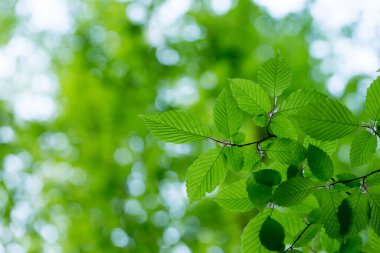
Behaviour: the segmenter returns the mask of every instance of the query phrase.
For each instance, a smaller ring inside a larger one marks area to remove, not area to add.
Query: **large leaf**
[[[326,98],[326,96],[314,90],[308,89],[300,89],[290,94],[287,98],[281,105],[281,110],[277,113],[279,114],[290,115],[288,116],[293,115],[297,113],[303,108],[308,105],[319,101],[322,99]]]
[[[379,193],[373,191],[369,191],[368,193],[370,201],[371,212],[370,223],[371,227],[375,232],[376,234],[380,236],[380,194],[377,194]]]
[[[269,143],[270,144],[266,146],[268,147],[263,148],[269,158],[284,164],[297,164],[301,162],[305,159],[305,152],[306,154],[304,147],[297,142],[293,140],[289,139],[276,139],[267,143]]]
[[[279,54],[276,54],[275,56],[262,64],[259,69],[258,74],[258,82],[263,88],[271,97],[275,97],[280,96],[283,92],[290,84],[291,79],[291,75],[290,66],[286,59]]]
[[[376,136],[372,134],[368,131],[363,131],[358,135],[356,136],[352,143],[351,149],[350,152],[350,158],[352,166],[358,166],[364,164],[370,160],[372,158],[376,151],[377,145],[377,140]]]
[[[238,133],[239,128],[240,128],[243,117],[241,112],[236,102],[230,93],[224,88],[221,93],[217,99],[214,109],[214,121],[218,129],[227,137],[231,140],[234,135]]]
[[[244,229],[241,239],[241,252],[244,253],[253,253],[251,252],[260,253],[265,253],[270,252],[261,244],[259,236],[259,233],[263,223],[267,220],[266,219],[270,213],[270,212],[269,208],[258,214],[253,218],[252,218],[248,224]]]
[[[230,79],[230,85],[232,93],[238,104],[241,109],[255,116],[260,115],[265,115],[271,110],[271,106],[269,97],[261,87],[257,84],[251,81],[242,79]]]
[[[365,102],[366,110],[366,111],[369,116],[371,120],[378,121],[380,120],[380,77],[379,77],[374,81],[373,81],[367,91],[366,104]]]
[[[281,224],[277,221],[270,217],[268,217],[263,223],[259,232],[259,236],[261,244],[269,250],[280,252],[284,250],[285,246],[284,244],[285,234],[284,230]]]
[[[280,184],[278,188],[275,191],[273,195],[273,202],[278,205],[286,207],[286,206],[290,206],[295,205],[300,203],[307,198],[309,194],[313,192],[316,187],[314,185],[312,181],[306,178],[296,177],[291,179]]]
[[[182,111],[169,111],[165,112],[147,115],[141,115],[146,125],[155,136],[164,140],[168,142],[179,143],[187,143],[202,140],[207,138],[210,136],[210,132],[207,126],[204,122],[194,115],[188,112]]]
[[[334,173],[334,169],[333,164],[331,159],[324,151],[317,147],[313,145],[309,145],[307,153],[307,158],[308,164],[313,175],[317,178],[323,181],[327,181],[328,180],[332,177]]]
[[[227,169],[224,162],[222,154],[222,150],[215,149],[209,151],[201,156],[189,167],[188,174],[186,180],[187,194],[191,202],[203,198],[206,192],[210,192],[216,188],[216,186],[220,184],[224,178],[227,172]]]
[[[341,138],[355,131],[359,126],[357,117],[343,105],[337,101],[329,99],[325,99],[317,103],[305,107],[294,116],[297,120],[299,125],[304,132],[314,138],[320,140],[333,140]]]
[[[337,213],[339,205],[342,201],[342,197],[339,193],[335,193],[330,190],[326,190],[318,192],[319,197],[318,199],[320,203],[320,219],[322,224],[325,229],[327,235],[328,235],[332,238],[337,238],[340,234],[340,226]]]
[[[243,180],[236,182],[226,186],[219,191],[219,192],[214,199],[221,206],[227,209],[235,211],[239,211],[243,212],[252,210],[254,206],[253,205],[248,196],[248,194],[246,190],[246,180]]]

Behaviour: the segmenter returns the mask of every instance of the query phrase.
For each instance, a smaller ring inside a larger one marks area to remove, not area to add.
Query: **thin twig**
[[[380,169],[378,169],[376,170],[371,172],[363,176],[347,180],[344,180],[336,181],[330,184],[330,186],[332,186],[336,184],[342,183],[345,184],[343,183],[348,183],[358,180],[363,179],[363,184],[365,180],[365,179],[370,176],[372,175],[380,172]]]
[[[298,242],[306,231],[312,224],[313,223],[308,223],[306,227],[303,230],[293,242],[291,246],[287,248],[284,252],[289,251],[287,250],[292,250],[297,242]]]
[[[253,142],[251,142],[243,144],[238,144],[232,143],[228,141],[221,141],[214,138],[213,137],[209,137],[209,139],[222,145],[223,146],[229,146],[234,147],[232,146],[239,147],[243,147],[256,144],[256,145],[261,143],[271,138],[276,137],[275,135],[268,135],[268,136],[260,140]]]

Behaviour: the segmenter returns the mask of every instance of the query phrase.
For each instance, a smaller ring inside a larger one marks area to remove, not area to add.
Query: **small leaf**
[[[296,114],[303,108],[310,104],[316,103],[317,102],[325,98],[326,98],[326,96],[314,90],[310,89],[300,89],[290,94],[287,98],[281,105],[281,110],[277,113],[281,115],[286,115],[288,116]]]
[[[262,212],[258,213],[256,216],[252,218],[246,227],[245,227],[241,237],[241,252],[244,253],[251,253],[256,252],[265,253],[269,252],[260,242],[259,233],[261,229],[262,225],[266,220],[267,217],[270,213],[270,211],[271,210],[267,209]]]
[[[270,131],[275,135],[280,138],[287,138],[295,140],[297,140],[297,132],[294,126],[288,118],[281,116],[276,116],[278,117],[274,117],[270,125]]]
[[[214,109],[214,121],[219,131],[221,131],[225,136],[231,140],[234,135],[238,133],[240,127],[243,119],[243,116],[236,102],[230,93],[225,89],[223,89],[216,101]]]
[[[186,143],[203,140],[210,136],[210,132],[206,124],[201,120],[197,117],[190,113],[182,111],[168,111],[154,114],[146,115],[141,115],[141,117],[144,121],[146,126],[149,128],[153,135],[168,142],[179,143]]]
[[[267,156],[275,161],[286,164],[290,165],[291,164],[297,164],[301,162],[305,159],[305,152],[306,154],[304,147],[297,142],[293,140],[287,139],[276,139],[272,141],[271,141],[268,147],[264,148],[263,147],[263,151],[266,151]]]
[[[337,238],[339,235],[340,230],[340,226],[337,214],[338,210],[338,207],[342,200],[342,198],[340,195],[333,192],[329,189],[328,191],[319,191],[318,194],[319,198],[318,199],[320,203],[320,208],[321,222],[323,225],[325,229],[327,235],[328,235],[332,238]]]
[[[336,100],[324,99],[317,103],[306,106],[294,116],[302,130],[313,138],[324,141],[339,139],[355,131],[359,126],[357,117],[348,109]]]
[[[270,169],[265,169],[263,170],[258,171],[254,173],[253,174],[255,179],[257,183],[268,186],[270,187],[275,186],[281,183],[281,174],[277,171]]]
[[[247,180],[247,187],[246,189],[248,193],[248,195],[252,203],[257,207],[262,207],[267,203],[268,203],[272,195],[273,188],[269,186],[264,185],[257,183],[252,177]]]
[[[366,101],[365,105],[366,109],[366,111],[371,120],[375,121],[379,121],[380,119],[380,77],[377,78],[377,79],[373,81],[367,91]]]
[[[222,150],[215,149],[209,151],[201,156],[189,167],[188,174],[186,179],[186,183],[187,193],[189,198],[192,202],[199,199],[203,198],[206,192],[210,192],[216,188],[216,186],[220,184],[224,178],[227,172],[227,169],[224,163],[223,158],[221,154]]]
[[[372,134],[368,131],[363,131],[358,135],[356,136],[352,143],[351,149],[350,152],[350,158],[352,166],[358,166],[364,164],[370,160],[372,158],[376,151],[377,145],[377,140],[376,136]]]
[[[314,186],[313,182],[306,178],[297,177],[281,183],[275,191],[273,195],[273,202],[278,205],[286,207],[287,206],[291,206],[300,203],[307,198],[308,195],[313,192],[316,187]]]
[[[338,209],[338,213],[337,213],[339,224],[340,229],[339,231],[341,235],[346,235],[349,231],[352,224],[353,218],[353,211],[347,199],[344,199],[341,203]]]
[[[253,119],[254,123],[258,126],[260,127],[264,127],[268,124],[269,120],[269,118],[268,114],[260,114],[256,116]]]
[[[310,144],[308,150],[307,154],[307,158],[308,164],[313,175],[317,178],[323,181],[327,181],[328,180],[332,177],[334,173],[334,169],[332,161],[330,157],[322,150]]]
[[[225,147],[223,152],[225,153],[227,161],[227,165],[230,170],[236,173],[240,172],[243,166],[244,160],[244,155],[242,150],[238,147],[234,146],[235,147]]]
[[[295,177],[302,176],[302,175],[298,167],[294,165],[290,165],[287,170],[287,180],[288,180]]]
[[[275,220],[269,217],[268,217],[262,225],[259,234],[260,241],[263,246],[269,250],[276,251],[283,251],[285,247],[284,242],[285,237],[285,233],[283,228],[280,223],[279,223]]]
[[[271,58],[262,64],[258,72],[258,82],[268,94],[272,97],[277,97],[281,95],[286,88],[290,85],[291,75],[290,66],[286,59],[277,53],[275,57]]]
[[[238,104],[240,108],[250,114],[255,116],[259,115],[263,115],[267,113],[271,110],[271,106],[270,102],[269,97],[261,87],[257,84],[251,81],[242,79],[230,79],[230,85],[232,93]]]
[[[246,189],[246,182],[245,180],[241,180],[239,181],[228,185],[221,189],[214,199],[221,206],[227,209],[234,211],[239,211],[244,212],[252,210],[253,208],[254,207],[249,198]]]

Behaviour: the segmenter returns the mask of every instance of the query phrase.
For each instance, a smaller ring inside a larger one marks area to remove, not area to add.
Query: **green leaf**
[[[304,140],[304,147],[307,149],[310,144],[315,146],[321,149],[329,155],[331,156],[336,150],[337,148],[337,140],[329,141],[324,141],[316,140],[310,137],[311,136],[306,136]]]
[[[216,186],[220,184],[224,178],[227,172],[227,169],[224,162],[222,154],[222,150],[215,149],[209,151],[198,158],[189,168],[187,177],[186,182],[187,194],[191,202],[203,198],[206,192],[210,192],[216,188]]]
[[[244,155],[242,150],[241,149],[241,148],[235,146],[233,147],[225,147],[223,152],[225,153],[227,161],[227,165],[230,170],[236,173],[240,172],[242,169],[244,161]]]
[[[350,158],[352,166],[358,166],[364,164],[370,160],[372,158],[376,151],[377,145],[377,140],[376,136],[372,134],[368,131],[363,131],[358,135],[356,136],[352,143],[351,149],[350,152]]]
[[[219,131],[220,131],[227,137],[231,140],[234,135],[238,133],[240,127],[243,119],[243,116],[236,102],[230,93],[225,89],[223,89],[216,101],[214,109],[214,121]]]
[[[267,217],[270,213],[270,209],[263,210],[265,211],[259,213],[253,218],[250,221],[244,229],[244,230],[241,237],[241,252],[244,253],[253,253],[251,252],[265,253],[270,252],[261,244],[259,236],[259,233],[261,229],[262,225],[266,220]]]
[[[380,238],[371,228],[369,231],[368,242],[369,246],[370,246],[372,251],[365,251],[368,252],[380,252]]]
[[[255,116],[259,115],[263,115],[267,113],[271,110],[271,106],[269,97],[261,87],[257,84],[251,81],[242,79],[230,79],[230,85],[232,93],[238,104],[240,108],[250,114]]]
[[[341,181],[352,180],[352,179],[357,178],[357,176],[351,173],[342,173],[337,175],[336,174],[337,180],[338,178],[340,182]],[[360,185],[360,181],[358,180],[354,180],[355,181],[347,182],[342,183],[350,188],[359,187]]]
[[[246,190],[246,182],[245,180],[241,180],[239,181],[228,185],[221,189],[214,199],[219,205],[227,209],[234,211],[239,211],[244,212],[252,210],[254,206],[253,205],[248,196],[248,194]]]
[[[298,235],[299,230],[303,228],[305,224],[304,219],[296,215],[292,212],[287,211],[289,210],[285,210],[282,212],[273,212],[271,216],[274,219],[280,223],[286,232],[285,237],[285,241],[291,241],[295,238],[294,237]]]
[[[286,59],[279,54],[276,54],[275,57],[268,60],[261,65],[258,72],[258,82],[268,94],[272,97],[276,97],[280,96],[283,92],[290,84],[291,79],[291,75],[290,66]]]
[[[307,198],[309,194],[313,192],[316,187],[314,185],[312,181],[306,178],[297,177],[281,183],[275,191],[273,195],[273,202],[278,205],[286,207],[287,206],[291,206],[300,203]]]
[[[314,90],[308,89],[300,89],[290,94],[287,98],[281,105],[281,109],[278,113],[278,114],[290,116],[291,115],[297,114],[300,110],[310,104],[312,104],[326,98],[326,96]]]
[[[168,142],[179,143],[186,143],[203,140],[210,136],[210,132],[207,126],[204,122],[194,115],[188,112],[182,111],[168,111],[154,114],[146,115],[141,115],[141,117],[144,121],[145,124],[155,136]]]
[[[297,166],[293,165],[290,165],[287,170],[287,180],[292,179],[290,178],[298,177],[302,176],[302,174],[300,170]]]
[[[369,186],[373,186],[380,185],[380,173],[375,173],[377,174],[372,174],[372,175],[366,178],[366,184]]]
[[[288,118],[281,116],[277,116],[275,117],[274,117],[270,125],[270,131],[275,135],[280,138],[287,138],[297,140],[297,134],[296,130],[294,126]]]
[[[307,158],[308,164],[313,175],[317,178],[323,181],[327,181],[328,180],[332,177],[334,173],[334,169],[333,164],[331,159],[324,151],[317,147],[310,144],[308,150],[307,154]]]
[[[353,223],[353,210],[350,205],[348,199],[343,199],[343,200],[338,208],[338,212],[337,215],[339,223],[339,232],[341,235],[345,235],[349,233],[350,228]]]
[[[362,241],[359,235],[356,236],[351,238],[349,238],[342,243],[340,249],[339,253],[354,253],[363,252],[361,251],[362,247]]]
[[[263,246],[269,250],[276,251],[280,252],[284,250],[285,246],[284,244],[285,234],[284,230],[280,223],[270,217],[268,217],[264,222],[261,227],[259,234],[260,241]]]
[[[270,169],[265,169],[263,170],[258,171],[254,173],[253,174],[255,179],[257,183],[268,186],[270,187],[275,186],[281,183],[281,175],[278,171]]]
[[[376,234],[380,236],[380,194],[379,194],[375,192],[369,192],[371,191],[368,192],[369,198],[370,201],[369,201],[371,209],[371,213],[370,222],[371,227],[375,232]]]
[[[330,190],[319,191],[318,194],[320,196],[318,199],[320,203],[320,213],[321,217],[320,219],[322,224],[325,229],[327,235],[328,235],[332,238],[336,238],[339,236],[340,228],[339,222],[337,214],[338,210],[338,206],[339,206],[342,200],[342,197],[338,194],[334,193],[329,189]]]
[[[243,152],[244,156],[243,168],[242,171],[251,171],[254,166],[255,165],[260,161],[260,157],[256,151],[257,150],[250,150],[248,149]]]
[[[257,183],[253,178],[254,177],[252,177],[247,180],[247,186],[246,190],[251,201],[256,207],[262,207],[267,203],[268,203],[272,196],[272,194],[273,188],[269,186]]]
[[[352,215],[352,225],[350,228],[349,235],[354,235],[365,229],[367,225],[369,222],[369,203],[367,194],[363,194],[358,189],[358,192],[352,195],[348,200],[349,200],[349,204],[352,210],[353,210]]]
[[[380,119],[380,77],[377,78],[377,79],[373,81],[367,91],[366,104],[365,102],[366,111],[371,120],[375,121],[379,121]]]
[[[305,159],[305,152],[306,154],[304,147],[297,142],[293,140],[287,139],[276,139],[268,143],[271,143],[264,149],[263,147],[263,151],[266,151],[267,156],[271,159],[278,162],[290,165],[291,164],[297,164],[301,162]]]
[[[304,108],[294,116],[297,120],[300,127],[305,133],[313,138],[324,141],[327,140],[333,140],[341,138],[355,131],[359,126],[358,120],[356,116],[338,101],[329,99],[324,99],[318,103],[312,104]]]

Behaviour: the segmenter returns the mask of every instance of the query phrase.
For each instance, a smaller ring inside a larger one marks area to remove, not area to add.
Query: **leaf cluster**
[[[380,118],[380,78],[376,79],[368,88],[365,105],[365,109],[369,119],[365,124],[344,105],[315,90],[296,90],[283,99],[282,94],[291,85],[291,73],[289,64],[279,53],[259,67],[257,82],[241,79],[229,79],[229,87],[223,89],[216,101],[214,109],[214,124],[223,136],[221,140],[213,137],[206,122],[188,112],[180,111],[171,111],[141,116],[146,125],[156,137],[168,142],[183,143],[205,140],[213,141],[217,145],[194,161],[188,171],[186,182],[187,194],[191,202],[200,200],[219,186],[218,193],[212,198],[222,207],[235,211],[246,212],[256,208],[259,212],[246,226],[242,235],[242,252],[277,252],[296,251],[359,252],[364,248],[379,249],[379,243],[373,243],[380,235],[380,194],[376,186],[380,184],[380,169],[374,168],[364,175],[360,176],[349,173],[349,167],[345,173],[335,173],[332,157],[339,139],[352,136],[352,144],[350,150],[351,167],[357,167],[371,162],[376,152]],[[265,135],[260,139],[244,143],[244,135],[241,131],[244,113],[250,115],[253,124],[264,130]],[[227,183],[224,179],[232,172],[238,180]],[[365,244],[360,235],[364,231],[369,239]]]

